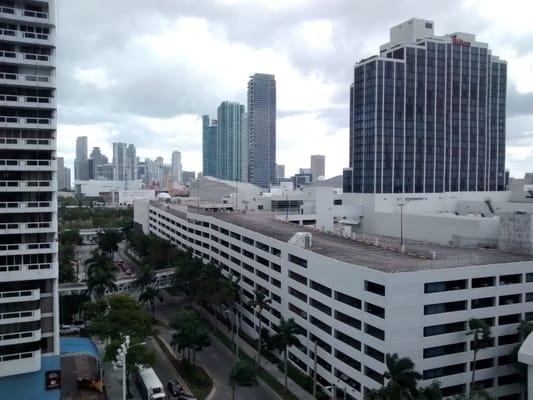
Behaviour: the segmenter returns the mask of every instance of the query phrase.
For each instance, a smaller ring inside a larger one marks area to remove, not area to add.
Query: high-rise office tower
[[[243,112],[241,120],[241,177],[240,181],[244,182],[248,182],[248,143],[249,145],[248,136],[248,114],[245,112]]]
[[[262,74],[255,74],[249,79],[247,96],[248,108],[248,178],[249,182],[263,187],[267,187],[276,180],[276,173],[275,169],[276,159],[276,83],[274,75]]]
[[[285,178],[285,165],[277,164],[276,165],[276,179],[279,183],[280,180]]]
[[[137,171],[137,165],[136,150],[134,144],[118,143],[113,143],[113,179],[123,181],[133,180],[136,179]]]
[[[65,168],[64,163],[64,158],[62,157],[57,157],[57,187],[59,191],[71,188],[67,186],[67,176],[66,176],[68,168]]]
[[[244,106],[235,102],[224,101],[219,106],[217,112],[218,117],[217,138],[217,172],[216,177],[221,179],[230,180],[240,180],[242,167],[241,158],[241,144],[242,140],[241,135],[242,116],[244,112]]]
[[[75,179],[80,180],[88,180],[90,175],[88,157],[88,140],[87,136],[82,136],[76,138],[76,157],[74,165],[75,171]]]
[[[486,43],[477,42],[474,34],[454,33],[441,36],[435,36],[432,21],[412,19],[390,29],[390,43],[381,46],[380,55],[365,59],[356,64],[351,92],[349,169],[344,170],[344,188],[345,192],[370,193],[393,193],[479,191],[500,191],[505,189],[505,132],[507,63],[494,56]]]
[[[102,178],[102,166],[108,163],[108,159],[101,151],[99,147],[94,147],[90,155],[90,160],[92,160],[91,169],[91,178],[95,179]]]
[[[203,130],[202,135],[203,168],[202,172],[204,176],[217,176],[217,163],[218,165],[217,156],[217,120],[211,120],[208,115],[202,115],[202,126]]]
[[[51,385],[50,377],[60,371],[58,281],[56,136],[55,4],[53,0],[2,2],[0,18],[4,28],[2,32],[2,53],[0,57],[0,92],[5,95],[0,107],[0,159],[9,160],[0,170],[0,196],[3,202],[9,202],[9,208],[0,209],[0,216],[8,228],[0,230],[0,377],[0,397],[14,399],[60,399],[59,385]]]
[[[174,183],[181,184],[183,180],[182,173],[181,153],[178,151],[173,151],[172,154],[172,158],[171,173]]]
[[[324,178],[325,176],[325,156],[323,155],[311,155],[311,159],[310,163],[311,167],[311,172],[313,175],[313,179],[316,180],[320,177]]]

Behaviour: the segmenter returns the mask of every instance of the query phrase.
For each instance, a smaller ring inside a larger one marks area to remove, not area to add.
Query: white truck
[[[166,396],[164,388],[161,382],[155,372],[152,368],[146,368],[140,367],[137,377],[137,385],[142,396],[144,400],[151,400],[166,399]]]

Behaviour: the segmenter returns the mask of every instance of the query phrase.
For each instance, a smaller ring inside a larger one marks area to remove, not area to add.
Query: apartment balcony
[[[47,139],[25,138],[14,138],[0,137],[0,147],[3,149],[30,150],[56,150],[56,139]]]
[[[26,96],[9,95],[0,94],[0,106],[7,106],[19,108],[44,109],[56,109],[56,99],[52,97]]]
[[[43,159],[0,159],[0,170],[9,171],[55,171],[57,167],[57,160]]]
[[[15,265],[4,265],[0,266],[0,279],[8,281],[22,281],[38,279],[52,279],[57,277],[58,271],[58,262],[50,262],[48,263],[25,264]],[[0,249],[0,254],[4,253]],[[1,296],[0,298],[0,304],[1,302]],[[22,299],[17,301],[23,301]]]
[[[28,322],[39,321],[41,318],[41,309],[34,309],[36,310],[21,311],[0,313],[0,325],[7,324],[11,324]],[[3,345],[0,340],[0,345]]]
[[[41,367],[41,351],[39,350],[5,355],[0,355],[0,377],[15,375],[39,371]]]
[[[46,233],[55,232],[57,227],[54,222],[29,222],[25,223],[0,223],[0,235],[5,234],[21,234],[42,233]]]
[[[33,301],[40,300],[40,289],[32,289],[30,290],[26,290],[8,291],[0,292],[0,304],[3,304],[17,302]]]
[[[0,181],[0,193],[5,192],[48,192],[57,190],[57,184],[55,180],[40,180],[24,181]]]
[[[5,85],[13,86],[34,87],[52,88],[55,87],[55,78],[51,76],[45,75],[21,74],[0,72],[0,84]]]
[[[27,117],[0,116],[0,128],[10,128],[33,129],[56,129],[56,122],[54,118]]]
[[[54,36],[50,34],[38,33],[21,31],[17,30],[7,29],[0,29],[0,39],[19,43],[30,44],[42,44],[49,45],[53,46],[54,42]]]
[[[0,334],[0,346],[14,345],[35,342],[41,340],[41,330],[39,329],[35,331],[16,332],[18,333]]]
[[[11,64],[18,65],[22,64],[26,65],[35,66],[54,67],[54,57],[51,55],[29,53],[25,53],[13,51],[0,51],[0,61],[7,64]]]
[[[0,244],[0,256],[5,255],[35,254],[50,253],[57,253],[57,242],[41,242],[39,243],[26,243],[4,244]]]
[[[9,7],[0,7],[0,18],[16,21],[35,22],[41,24],[49,25],[53,25],[50,20],[49,13],[45,12],[39,12]]]
[[[19,213],[24,213],[47,212],[55,212],[57,208],[57,204],[56,201],[32,201],[28,202],[0,202],[0,214]]]

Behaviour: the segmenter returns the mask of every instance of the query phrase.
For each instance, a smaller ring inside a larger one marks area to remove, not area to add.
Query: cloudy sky
[[[162,156],[169,162],[171,150],[181,150],[185,170],[201,170],[201,114],[213,114],[222,100],[245,102],[248,76],[256,72],[276,74],[278,95],[278,163],[286,164],[286,174],[292,174],[300,167],[308,167],[310,154],[326,154],[326,176],[338,175],[347,164],[349,87],[355,62],[378,52],[380,44],[387,42],[390,27],[412,17],[435,20],[436,35],[459,31],[475,33],[479,41],[489,42],[492,52],[508,61],[507,164],[512,176],[520,176],[526,171],[533,171],[533,26],[531,19],[533,4],[530,0],[458,0],[454,2],[418,0],[108,0],[57,0],[58,14],[57,41],[58,50],[59,152],[71,165],[74,157],[75,137],[83,135],[89,136],[89,149],[99,145],[108,156],[112,156],[111,143],[117,141],[135,143],[140,158]]]

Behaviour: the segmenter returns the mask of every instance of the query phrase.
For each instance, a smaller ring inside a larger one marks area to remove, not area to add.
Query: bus
[[[166,395],[162,384],[155,372],[151,367],[147,368],[139,367],[139,371],[137,377],[137,385],[142,396],[144,400],[149,400],[166,399]]]

